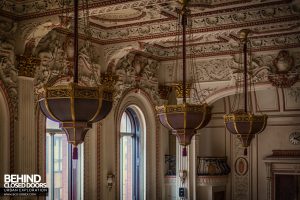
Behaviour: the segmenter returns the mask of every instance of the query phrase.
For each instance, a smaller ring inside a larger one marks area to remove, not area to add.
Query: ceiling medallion
[[[67,136],[68,142],[73,145],[73,159],[78,159],[77,145],[82,143],[87,132],[92,127],[92,123],[97,122],[105,118],[109,113],[112,107],[112,97],[113,89],[102,85],[95,87],[80,86],[78,82],[78,1],[74,1],[74,64],[73,68],[74,72],[73,82],[66,85],[62,85],[47,87],[45,89],[45,97],[39,100],[39,103],[41,110],[45,116],[54,121],[59,122],[61,128],[63,129]]]
[[[190,15],[190,10],[186,7],[189,1],[185,1],[181,3],[183,4],[182,9],[178,12],[181,16],[182,34],[182,67],[183,65],[182,97],[183,103],[175,105],[169,105],[165,104],[156,108],[159,119],[163,126],[171,130],[177,137],[180,145],[184,146],[182,153],[183,157],[187,155],[186,146],[190,144],[193,136],[195,135],[197,130],[202,128],[206,126],[210,120],[211,116],[211,108],[206,103],[202,103],[197,105],[193,104],[186,103],[187,86],[186,75],[187,54],[186,43],[186,31],[188,23],[188,15]],[[193,61],[189,63],[194,63]]]
[[[137,9],[129,8],[128,9],[115,11],[103,14],[98,15],[91,18],[93,19],[101,21],[115,22],[130,21],[138,20],[146,16],[146,12]]]
[[[240,104],[240,95],[235,93],[235,98],[234,102],[237,102],[236,107],[231,110],[235,110],[232,113],[224,115],[225,126],[229,132],[237,136],[241,143],[244,148],[244,155],[247,155],[247,148],[250,144],[255,135],[261,133],[265,129],[267,122],[267,115],[263,114],[254,114],[252,110],[252,103],[251,92],[249,98],[248,93],[248,81],[251,88],[251,84],[255,92],[254,84],[253,84],[251,75],[248,79],[247,53],[247,49],[248,43],[251,44],[248,40],[248,35],[251,31],[244,29],[240,31],[240,38],[243,44],[243,53],[244,59],[243,63],[244,65],[243,78],[244,84],[243,82],[244,108],[242,109],[239,108]],[[236,91],[240,91],[242,86],[238,82]],[[235,105],[232,106],[235,107]]]
[[[290,55],[288,51],[284,50],[281,50],[276,57],[273,62],[273,68],[271,68],[271,71],[268,76],[268,80],[272,83],[273,86],[280,88],[288,88],[295,84],[299,79],[299,74],[296,69],[294,62],[294,58]]]

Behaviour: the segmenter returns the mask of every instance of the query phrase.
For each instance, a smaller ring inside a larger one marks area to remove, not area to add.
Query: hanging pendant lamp
[[[263,114],[255,114],[249,109],[248,111],[248,81],[247,52],[248,35],[250,31],[244,29],[240,31],[240,38],[243,43],[243,54],[244,62],[243,60],[244,70],[243,74],[244,76],[244,109],[238,109],[233,112],[229,114],[224,115],[225,126],[229,132],[237,136],[237,137],[241,142],[244,149],[244,155],[247,155],[247,148],[250,144],[255,135],[261,133],[265,129],[267,122],[267,115]],[[251,101],[251,96],[250,99]]]
[[[113,93],[112,89],[103,86],[95,87],[80,86],[78,82],[78,1],[76,0],[74,2],[74,64],[73,68],[74,72],[73,82],[66,85],[60,85],[45,88],[45,97],[39,100],[39,103],[41,110],[46,117],[54,121],[59,122],[59,124],[62,129],[66,133],[68,142],[73,145],[73,159],[78,159],[77,145],[83,143],[86,134],[89,129],[92,128],[92,123],[97,122],[105,118],[109,113],[112,107],[113,101],[112,102]]]
[[[183,75],[183,103],[175,105],[163,105],[156,108],[159,119],[162,125],[166,127],[167,129],[172,130],[172,133],[175,134],[178,139],[180,145],[184,146],[182,154],[184,156],[188,155],[187,154],[186,146],[190,144],[193,136],[195,135],[197,130],[203,128],[207,125],[210,120],[211,116],[211,108],[205,103],[199,105],[186,103],[186,92],[187,88],[186,77],[186,65],[187,61],[186,56],[186,34],[187,20],[187,16],[190,11],[187,8],[188,0],[186,0],[181,2],[183,7],[180,13],[182,21],[181,20],[182,26],[182,53]]]

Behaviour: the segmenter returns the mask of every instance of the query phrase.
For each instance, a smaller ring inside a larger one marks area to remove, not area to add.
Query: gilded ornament
[[[175,89],[177,99],[178,98],[183,98],[183,84],[181,83],[179,83],[173,86]],[[192,85],[191,83],[187,83],[186,88],[186,95],[187,97],[190,96],[191,90],[192,89],[191,85]]]
[[[29,77],[33,78],[35,75],[35,70],[37,65],[39,65],[40,61],[41,60],[37,58],[32,56],[24,56],[22,55],[17,57],[18,61],[18,75],[21,76]]]
[[[110,73],[101,73],[101,76],[100,83],[105,86],[105,88],[113,90],[118,80],[118,76],[116,74]]]

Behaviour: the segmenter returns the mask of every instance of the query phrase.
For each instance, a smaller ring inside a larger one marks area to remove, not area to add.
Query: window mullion
[[[74,189],[72,184],[73,182],[73,171],[72,167],[73,169],[72,162],[72,145],[68,143],[68,192],[69,190],[68,195],[68,199],[71,200],[72,200],[73,190]]]

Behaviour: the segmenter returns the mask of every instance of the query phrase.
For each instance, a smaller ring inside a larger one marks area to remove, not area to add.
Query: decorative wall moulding
[[[234,166],[235,168],[235,173],[240,176],[244,176],[248,171],[249,165],[248,167],[248,162],[244,157],[241,157],[237,158],[237,159]]]
[[[289,54],[289,52],[285,50],[281,50],[276,57],[273,62],[273,66],[270,68],[270,72],[268,76],[269,81],[271,82],[273,86],[281,88],[288,88],[295,84],[299,79],[299,73],[295,64],[293,56]]]

